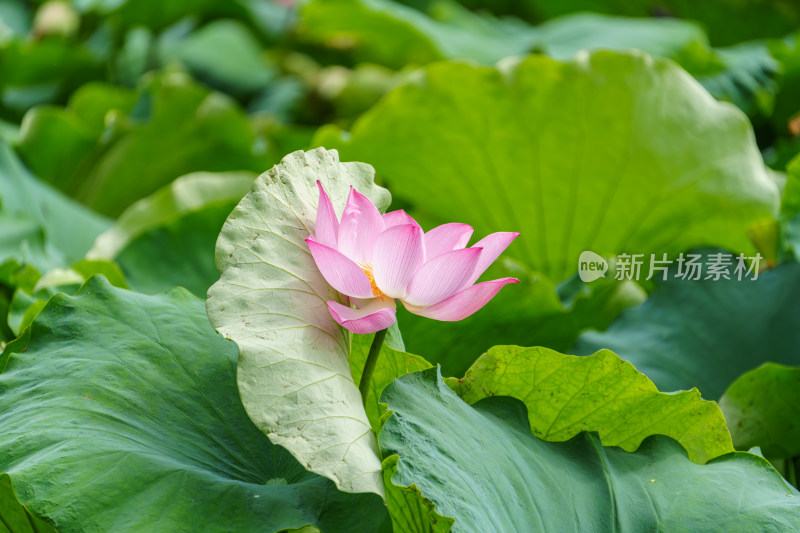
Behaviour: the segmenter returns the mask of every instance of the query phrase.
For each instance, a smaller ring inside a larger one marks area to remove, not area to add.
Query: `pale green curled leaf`
[[[293,152],[255,181],[253,188],[230,214],[217,241],[216,260],[222,278],[210,288],[206,307],[211,323],[218,331],[238,344],[240,351],[238,378],[242,401],[251,419],[276,444],[287,448],[307,469],[332,479],[341,490],[352,492],[373,492],[383,495],[380,460],[376,441],[349,368],[351,334],[336,324],[325,302],[343,298],[322,278],[304,240],[314,231],[318,198],[317,179],[322,183],[340,217],[351,187],[365,195],[383,212],[390,202],[389,192],[373,183],[374,170],[364,163],[340,163],[338,153],[319,148],[308,152]]]
[[[392,483],[406,487],[415,484],[434,505],[438,514],[455,518],[454,531],[519,531],[522,524],[526,531],[602,531],[638,533],[644,531],[741,532],[780,532],[800,529],[800,497],[762,457],[737,451],[700,466],[689,460],[680,444],[666,437],[656,436],[646,439],[635,454],[615,447],[603,447],[595,434],[583,433],[564,443],[545,442],[531,434],[524,403],[509,397],[487,398],[470,407],[445,385],[435,368],[400,377],[385,389],[382,400],[392,412],[379,435],[383,454],[400,456]]]
[[[602,348],[609,349],[630,362],[653,381],[660,391],[688,390],[696,386],[704,398],[716,401],[740,375],[769,361],[787,365],[800,365],[800,330],[797,326],[797,318],[800,314],[800,263],[786,263],[759,274],[758,279],[702,280],[696,281],[672,279],[659,285],[643,305],[625,311],[605,332],[585,332],[570,352],[580,355],[588,355]]]
[[[499,346],[491,349],[477,360],[462,379],[447,378],[448,383],[463,400],[470,404],[490,396],[509,396],[521,400],[527,408],[532,433],[541,439],[552,442],[566,441],[583,431],[596,432],[604,446],[618,446],[627,451],[635,451],[646,438],[652,435],[665,435],[677,441],[686,449],[691,460],[701,464],[734,450],[724,417],[716,403],[702,400],[697,389],[673,394],[660,393],[652,382],[632,365],[608,350],[601,350],[588,357],[566,355],[545,348],[535,347]]]
[[[519,231],[523,236],[506,253],[558,282],[576,272],[579,254],[587,249],[606,256],[621,252],[673,254],[701,245],[716,245],[734,250],[751,249],[745,230],[754,222],[774,215],[778,202],[777,186],[768,177],[747,116],[730,104],[717,102],[695,81],[672,62],[637,53],[599,52],[580,55],[565,64],[538,55],[503,63],[499,69],[456,63],[437,63],[424,68],[416,78],[396,88],[356,122],[347,138],[336,135],[328,128],[319,132],[314,143],[339,149],[343,157],[371,163],[399,197],[436,222],[461,221],[475,226],[477,236],[497,231]]]
[[[205,532],[272,531],[314,525],[327,532],[384,532],[388,520],[382,500],[374,494],[353,495],[338,491],[331,481],[306,471],[286,450],[274,445],[250,421],[239,400],[236,384],[237,347],[213,331],[205,315],[203,302],[180,288],[153,297],[112,287],[101,276],[90,279],[75,296],[54,295],[21,339],[9,344],[0,359],[8,358],[8,364],[0,376],[0,472],[10,474],[18,498],[33,514],[55,524],[60,533],[87,532],[201,531]]]
[[[432,365],[422,357],[392,348],[387,341],[382,347],[371,381],[365,405],[367,416],[373,429],[377,433],[380,429],[380,420],[382,413],[379,403],[380,396],[385,387],[395,379],[408,373],[430,368]],[[373,333],[368,335],[354,335],[351,342],[350,367],[355,384],[359,384],[374,335]]]
[[[99,236],[87,254],[87,258],[113,260],[119,263],[134,289],[140,292],[156,293],[178,284],[203,298],[211,284],[218,278],[213,251],[221,227],[230,211],[249,190],[256,174],[244,172],[215,173],[199,172],[183,176],[127,208],[111,228]]]
[[[719,402],[721,408],[728,422],[734,445],[739,449],[747,449],[757,446],[761,448],[765,456],[771,459],[789,458],[800,456],[800,373],[800,367],[792,367],[771,363],[765,364],[744,374],[732,383]]]

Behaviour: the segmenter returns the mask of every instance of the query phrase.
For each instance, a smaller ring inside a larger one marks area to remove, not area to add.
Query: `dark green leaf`
[[[800,330],[795,319],[800,315],[800,263],[786,263],[759,275],[757,279],[684,280],[672,279],[659,286],[644,304],[624,312],[604,333],[592,332],[582,334],[572,353],[587,355],[601,348],[610,349],[631,363],[654,382],[659,390],[670,391],[698,388],[704,398],[716,400],[742,374],[768,361],[792,365],[800,364]]]
[[[436,368],[400,377],[385,390],[382,399],[392,411],[379,436],[383,455],[400,455],[392,482],[400,486],[416,485],[436,506],[436,513],[456,518],[453,531],[518,531],[521,524],[528,531],[682,531],[705,532],[732,531],[790,531],[800,527],[800,497],[763,458],[748,453],[733,453],[701,466],[690,461],[678,443],[665,437],[650,437],[635,454],[602,446],[597,437],[585,432],[565,443],[548,443],[531,435],[526,409],[520,401],[505,397],[488,398],[470,407],[443,383]]]
[[[229,531],[271,531],[314,525],[325,531],[378,531],[387,514],[378,496],[339,493],[331,481],[308,472],[283,449],[274,445],[251,423],[240,404],[236,383],[237,347],[213,332],[207,321],[202,302],[180,288],[153,297],[111,287],[102,277],[93,277],[76,296],[55,295],[29,328],[28,338],[7,346],[8,365],[0,377],[0,405],[5,406],[0,423],[0,472],[11,474],[19,500],[34,514],[53,522],[60,532]]]
[[[800,368],[767,363],[762,366],[746,373],[733,382],[720,400],[720,406],[725,414],[735,446],[739,449],[749,449],[753,447],[760,447],[765,456],[771,459],[778,458],[791,458],[800,455]]]

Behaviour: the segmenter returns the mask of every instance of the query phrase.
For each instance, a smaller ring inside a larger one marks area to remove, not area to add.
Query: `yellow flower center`
[[[378,287],[374,278],[373,267],[369,264],[363,265],[358,263],[359,267],[360,267],[367,277],[370,283],[372,292],[374,296],[382,300],[386,300],[391,299],[383,293]]]

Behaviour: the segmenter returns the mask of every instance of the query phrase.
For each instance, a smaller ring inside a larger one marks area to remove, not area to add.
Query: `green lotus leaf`
[[[322,278],[304,240],[314,231],[318,197],[317,179],[322,183],[340,217],[352,185],[383,211],[390,202],[389,192],[373,184],[374,170],[363,163],[340,163],[337,151],[316,150],[292,153],[255,181],[253,188],[230,214],[217,241],[216,262],[222,278],[209,289],[207,305],[209,320],[218,331],[238,344],[240,352],[238,379],[242,401],[251,419],[276,444],[287,448],[307,469],[332,479],[341,490],[352,492],[373,492],[383,495],[380,460],[376,441],[350,369],[351,335],[333,320],[325,302],[343,298]]]
[[[455,63],[438,63],[425,68],[416,79],[399,87],[356,122],[346,139],[335,137],[329,128],[318,133],[316,143],[338,149],[345,158],[370,162],[398,195],[436,222],[462,221],[475,226],[477,236],[496,231],[520,231],[523,237],[506,253],[559,282],[577,271],[579,253],[588,249],[601,255],[621,253],[678,253],[699,245],[752,250],[745,231],[749,225],[777,212],[778,188],[767,175],[747,117],[729,104],[715,102],[706,91],[672,62],[634,53],[594,52],[563,63],[534,55],[498,69]]]
[[[701,84],[716,98],[732,102],[751,117],[760,117],[772,115],[776,97],[783,89],[779,80],[782,69],[781,64],[775,59],[770,51],[768,41],[754,41],[715,50],[716,59],[722,67],[699,73],[692,72]]]
[[[690,459],[701,464],[734,450],[724,417],[716,403],[702,400],[696,389],[675,394],[660,393],[652,382],[628,363],[606,349],[586,357],[566,355],[544,348],[525,348],[514,346],[499,346],[491,349],[477,360],[462,379],[449,379],[448,383],[463,400],[471,404],[490,396],[509,396],[521,400],[528,410],[530,427],[534,435],[546,441],[567,441],[582,431],[596,432],[604,446],[618,446],[627,451],[635,451],[644,439],[652,435],[666,435],[678,441],[687,451]]]
[[[10,475],[18,498],[32,514],[53,524],[60,532],[229,531],[276,531],[313,525],[325,531],[382,531],[387,516],[381,499],[371,494],[352,495],[338,491],[331,481],[306,471],[286,450],[274,445],[248,418],[238,398],[235,378],[237,347],[215,333],[206,320],[203,302],[181,288],[153,297],[111,287],[100,275],[90,279],[75,296],[59,294],[52,297],[22,338],[8,345],[1,358],[9,359],[0,377],[0,471]],[[0,487],[0,516],[7,516],[8,494]]]
[[[485,398],[471,407],[444,384],[436,368],[401,376],[385,389],[382,400],[393,413],[385,422],[379,438],[383,455],[399,455],[392,483],[402,487],[416,486],[436,507],[438,515],[455,518],[453,531],[548,531],[683,531],[706,532],[729,531],[790,531],[800,527],[800,497],[762,457],[737,451],[700,466],[692,462],[678,443],[666,437],[649,437],[634,454],[615,447],[603,447],[597,435],[582,433],[567,442],[555,443],[543,441],[531,434],[524,403],[509,397]],[[395,517],[406,508],[390,508],[396,527],[402,523],[402,531],[427,531],[402,517]]]
[[[439,63],[428,66],[361,117],[346,136],[331,128],[320,129],[314,143],[339,149],[344,158],[372,163],[398,199],[429,226],[456,221],[472,224],[477,238],[496,231],[519,231],[522,235],[505,253],[521,265],[527,288],[507,292],[492,308],[461,323],[430,326],[431,322],[406,314],[400,315],[409,349],[437,362],[439,357],[458,358],[460,364],[447,369],[457,375],[492,343],[449,345],[451,339],[475,339],[475,332],[512,332],[489,340],[495,344],[547,345],[565,351],[580,328],[607,326],[599,323],[625,307],[614,294],[582,301],[587,311],[545,322],[543,316],[560,314],[555,285],[576,273],[581,252],[588,250],[604,255],[627,253],[677,254],[695,246],[714,243],[735,250],[753,250],[745,231],[754,223],[772,216],[777,211],[778,189],[767,173],[746,116],[729,104],[718,102],[672,62],[634,53],[594,52],[563,64],[537,55],[490,68],[458,63]],[[509,329],[503,320],[516,323]]]

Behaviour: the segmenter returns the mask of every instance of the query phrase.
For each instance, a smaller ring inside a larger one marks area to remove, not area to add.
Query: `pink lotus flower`
[[[472,315],[492,299],[504,285],[519,282],[514,278],[504,278],[475,284],[476,280],[497,258],[520,233],[500,232],[489,235],[471,247],[466,247],[474,229],[467,224],[452,223],[441,225],[425,233],[414,219],[401,210],[381,215],[369,199],[352,188],[340,222],[337,218],[331,202],[318,180],[319,198],[315,234],[305,239],[318,268],[330,285],[342,294],[349,296],[354,308],[332,301],[327,302],[330,313],[339,324],[352,332],[362,334],[376,332],[387,328],[395,322],[396,300],[400,300],[411,313],[442,321],[458,321]]]

